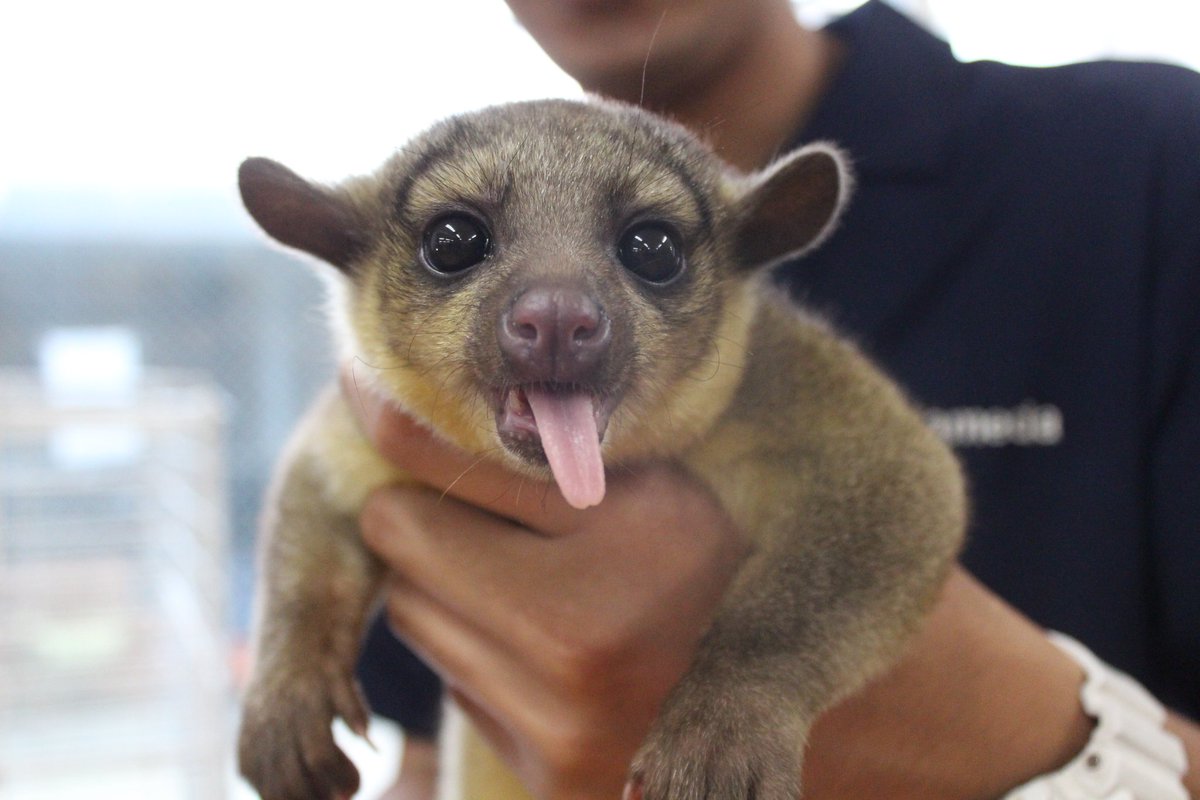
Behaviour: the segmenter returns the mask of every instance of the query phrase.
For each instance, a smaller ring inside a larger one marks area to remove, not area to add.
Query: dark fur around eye
[[[634,225],[623,234],[618,245],[618,256],[623,266],[639,278],[651,284],[662,285],[670,283],[684,271],[684,260],[683,250],[678,234],[664,223],[654,222],[645,222]]]
[[[456,275],[481,263],[490,255],[492,246],[491,235],[485,223],[470,215],[459,212],[438,217],[426,228],[423,239],[422,256],[425,266],[434,272],[443,275]]]

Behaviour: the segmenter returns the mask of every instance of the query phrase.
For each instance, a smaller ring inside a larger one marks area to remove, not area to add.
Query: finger
[[[366,435],[384,457],[410,474],[419,482],[498,515],[517,520],[532,530],[549,535],[570,533],[580,523],[580,512],[568,505],[553,482],[518,474],[502,466],[488,453],[469,453],[439,438],[430,430],[396,408],[364,382],[358,381],[352,368],[340,372],[341,388]]]
[[[446,681],[456,686],[477,684],[498,668],[498,652],[504,646],[485,628],[481,628],[470,619],[456,612],[402,578],[392,577],[387,582],[385,610],[388,625],[393,634],[404,641],[417,655]]]
[[[506,720],[515,725],[528,725],[541,714],[554,718],[556,714],[544,706],[550,701],[536,667],[527,656],[532,651],[515,636],[500,636],[471,618],[460,614],[404,580],[393,580],[390,584],[387,603],[388,620],[394,631],[437,671],[454,691],[465,696],[472,711],[483,719]],[[504,738],[497,724],[495,735]]]
[[[571,665],[581,668],[630,655],[628,644],[634,640],[670,650],[670,643],[698,639],[743,552],[738,538],[708,530],[712,520],[685,520],[681,526],[658,530],[645,512],[633,521],[585,530],[570,539],[558,540],[534,536],[515,524],[425,489],[396,487],[372,494],[361,518],[364,540],[393,572],[451,612],[473,622],[476,633],[503,636],[496,645],[528,659],[529,668],[551,676]],[[667,630],[658,629],[667,608],[677,621]]]
[[[394,487],[372,493],[360,517],[363,539],[389,569],[454,612],[472,620],[483,630],[503,629],[519,640],[518,646],[531,647],[536,644],[533,623],[524,609],[540,595],[542,583],[564,574],[563,562],[571,558],[575,548],[555,548],[553,540],[534,536],[519,525],[433,491],[415,487]]]

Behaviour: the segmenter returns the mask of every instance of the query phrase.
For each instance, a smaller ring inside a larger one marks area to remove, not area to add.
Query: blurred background
[[[233,184],[237,165],[246,155],[271,155],[310,177],[328,181],[372,169],[406,139],[442,116],[499,101],[579,94],[513,21],[501,0],[380,3],[346,0],[333,7],[260,0],[215,0],[202,4],[138,0],[13,2],[0,5],[0,628],[0,800],[217,799],[247,796],[232,774],[233,699],[244,667],[257,511],[272,463],[294,421],[334,368],[323,323],[321,285],[307,265],[266,245],[241,212]],[[1200,7],[1174,0],[897,0],[893,3],[949,39],[959,57],[1042,65],[1099,57],[1150,58],[1200,67]],[[353,750],[367,769],[367,798],[386,783],[401,745],[397,734],[383,726],[372,732],[380,751]],[[799,0],[796,12],[815,23],[859,5],[852,0]]]

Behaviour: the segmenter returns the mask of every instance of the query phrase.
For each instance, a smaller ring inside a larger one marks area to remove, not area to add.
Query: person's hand
[[[628,765],[669,689],[680,679],[745,548],[707,491],[669,465],[650,465],[611,476],[604,503],[583,512],[570,508],[553,486],[524,479],[446,446],[420,427],[348,386],[346,391],[372,441],[389,458],[431,489],[395,488],[378,491],[369,500],[361,519],[365,540],[391,569],[386,606],[392,626],[437,669],[476,725],[535,795],[544,798],[620,798]]]
[[[682,674],[746,545],[702,487],[665,464],[614,475],[606,501],[585,513],[568,508],[553,486],[531,482],[455,450],[369,396],[356,401],[365,430],[385,455],[433,489],[385,489],[373,495],[361,519],[367,542],[392,570],[388,607],[393,626],[435,666],[485,737],[539,798],[619,798],[627,767],[666,694]],[[820,718],[807,745],[804,780],[806,800],[872,797],[961,800],[998,797],[1014,785],[1059,767],[1080,751],[1092,727],[1077,703],[1081,671],[1034,626],[958,568],[952,573],[936,607],[904,658],[888,673]]]

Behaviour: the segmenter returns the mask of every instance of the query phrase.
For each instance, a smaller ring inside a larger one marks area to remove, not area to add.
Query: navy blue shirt
[[[1200,75],[1161,65],[1098,63],[1048,69],[956,62],[946,45],[877,0],[828,27],[846,46],[845,60],[796,144],[821,138],[838,142],[854,159],[859,184],[840,229],[821,249],[779,272],[797,299],[823,312],[901,382],[962,456],[972,488],[973,520],[963,562],[977,577],[1040,624],[1075,635],[1109,662],[1138,676],[1163,702],[1200,717]],[[375,709],[425,734],[436,724],[437,683],[377,624],[369,638],[362,677]]]
[[[819,250],[780,273],[796,297],[832,318],[905,387],[962,456],[971,485],[974,517],[963,562],[980,579],[1039,623],[1073,634],[1111,663],[1134,674],[1165,702],[1194,716],[1200,714],[1200,75],[1174,66],[1105,62],[1044,69],[955,61],[947,45],[877,0],[828,27],[846,46],[845,61],[796,144],[822,138],[844,146],[855,163],[858,185],[840,230]]]

